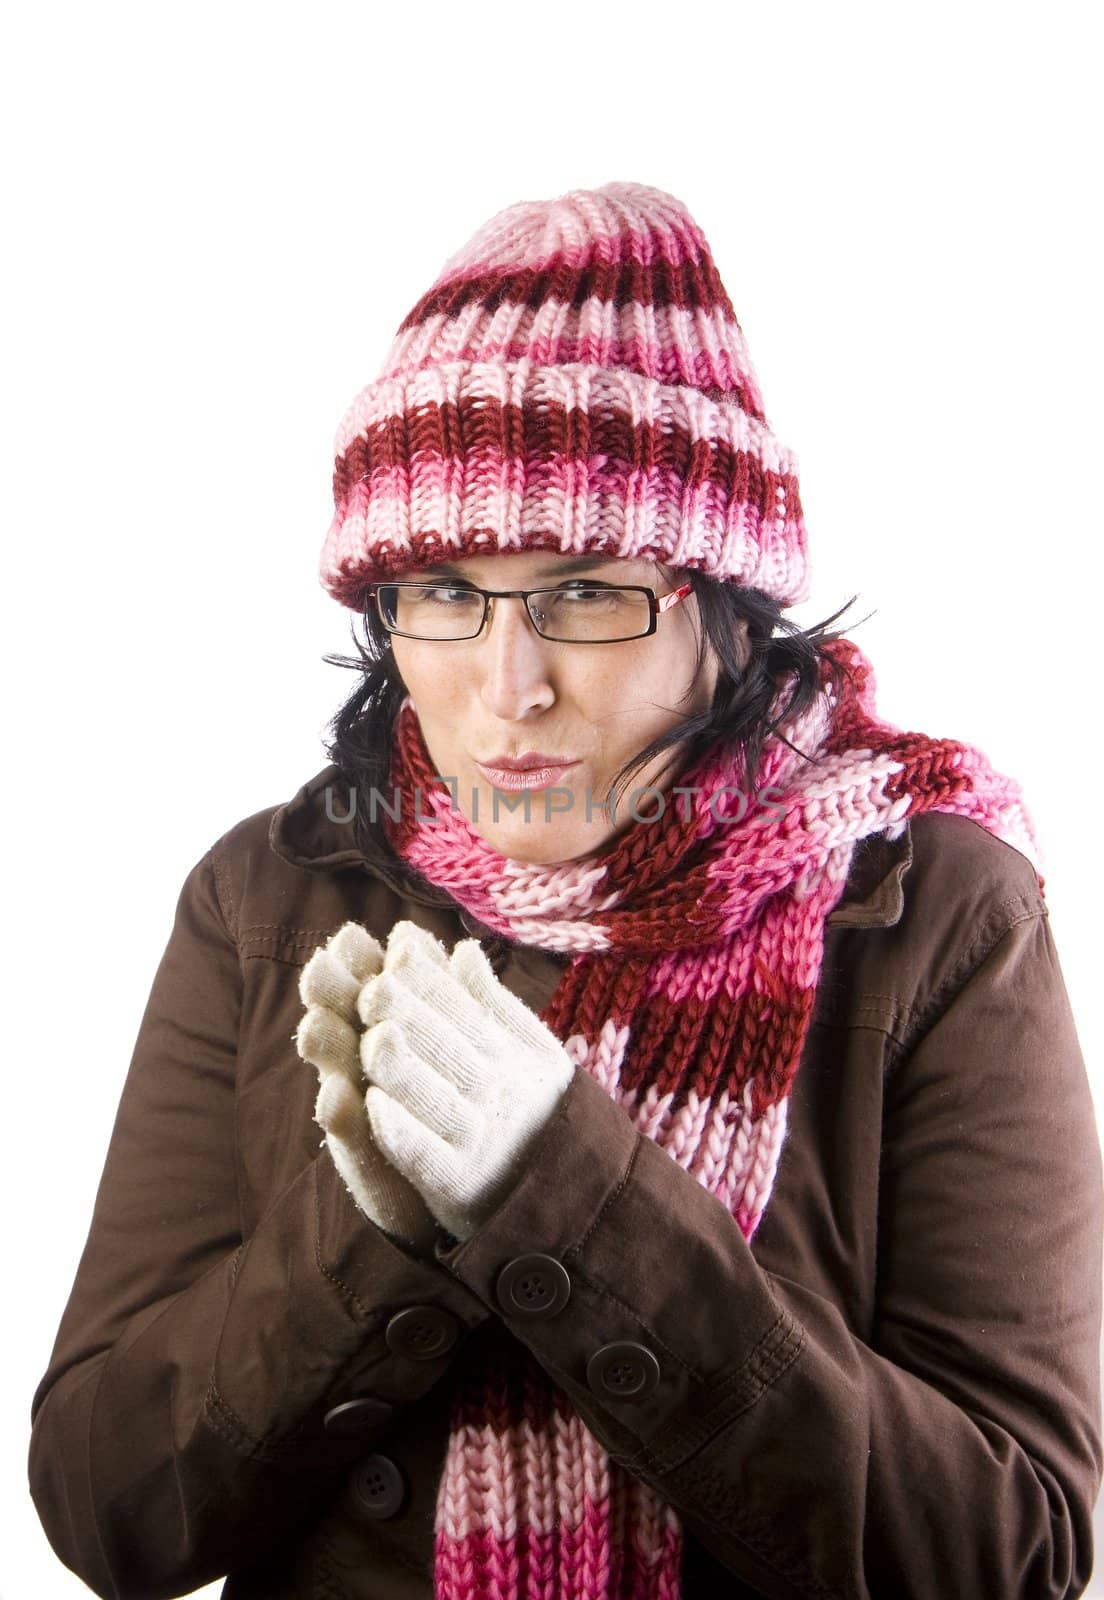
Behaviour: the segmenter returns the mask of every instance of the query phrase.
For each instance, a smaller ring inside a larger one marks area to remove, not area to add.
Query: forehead
[[[554,584],[569,576],[599,574],[608,581],[621,581],[625,583],[649,583],[656,575],[656,563],[637,559],[625,560],[600,554],[570,555],[546,551],[531,551],[489,555],[438,563],[419,568],[419,572],[429,578],[463,578],[473,583],[489,586],[507,586],[512,582],[547,582]]]

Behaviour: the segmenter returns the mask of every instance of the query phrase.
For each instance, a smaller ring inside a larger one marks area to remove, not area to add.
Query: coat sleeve
[[[464,1243],[437,1241],[436,1257],[485,1298],[543,1365],[611,1456],[662,1496],[714,1558],[769,1600],[873,1600],[891,1594],[903,1600],[1061,1600],[1082,1594],[1093,1563],[1092,1511],[1102,1473],[1099,1367],[1104,1189],[1092,1098],[1045,910],[1006,925],[892,1075],[886,1089],[875,1320],[870,1344],[853,1334],[836,1305],[797,1282],[762,1269],[729,1210],[644,1134],[590,1076],[578,1072],[519,1183],[479,1231]],[[519,1316],[495,1290],[503,1265],[528,1253],[535,1273],[552,1257],[551,1284],[567,1270],[570,1295],[554,1314]],[[659,1366],[656,1388],[633,1402],[588,1379],[588,1362],[600,1347],[623,1341],[645,1349]]]
[[[396,1408],[420,1398],[449,1368],[463,1340],[431,1361],[394,1354],[385,1339],[386,1323],[400,1308],[433,1304],[452,1314],[465,1334],[489,1316],[479,1299],[432,1260],[410,1254],[358,1212],[324,1150],[277,1195],[248,1238],[240,1233],[235,1140],[235,1069],[242,971],[219,899],[215,845],[191,870],[179,895],[173,928],[153,982],[122,1092],[89,1231],[49,1364],[33,1398],[29,1469],[31,1495],[55,1552],[97,1595],[123,1600],[183,1594],[248,1562],[313,1514],[366,1443],[365,1435],[337,1436],[322,1421],[334,1405],[366,1393]]]

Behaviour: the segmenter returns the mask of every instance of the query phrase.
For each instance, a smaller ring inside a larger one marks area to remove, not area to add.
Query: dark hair
[[[697,656],[686,698],[690,696],[711,644],[720,664],[713,702],[706,711],[683,718],[621,766],[611,790],[617,804],[631,778],[664,750],[672,754],[663,771],[680,755],[679,769],[687,769],[718,741],[734,753],[742,785],[750,794],[766,740],[789,715],[804,712],[819,691],[822,669],[837,691],[847,668],[823,649],[842,630],[828,630],[854,602],[855,596],[822,621],[804,630],[785,616],[779,603],[757,588],[742,587],[687,569],[656,566],[672,583],[690,581],[701,619]],[[364,641],[352,630],[358,656],[325,655],[324,662],[357,670],[362,678],[328,725],[327,753],[355,793],[354,829],[358,846],[369,860],[382,864],[395,862],[383,829],[371,825],[370,795],[387,795],[392,729],[406,691],[394,662],[391,640],[371,602],[358,613],[364,628]]]

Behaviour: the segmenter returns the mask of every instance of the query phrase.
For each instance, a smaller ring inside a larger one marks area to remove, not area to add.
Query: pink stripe
[[[709,314],[676,306],[622,305],[592,296],[577,307],[550,296],[536,309],[523,305],[502,305],[489,314],[480,305],[467,305],[454,317],[439,312],[397,335],[380,374],[380,379],[406,374],[432,363],[461,359],[479,362],[530,360],[534,365],[579,364],[625,367],[672,384],[688,381],[748,390],[761,411],[762,401],[743,330],[719,308]],[[689,376],[684,376],[688,359],[697,364]]]
[[[796,455],[777,441],[768,427],[735,406],[720,404],[693,390],[624,369],[582,364],[550,368],[522,359],[510,364],[465,359],[421,369],[407,376],[381,379],[361,392],[349,407],[335,434],[334,457],[341,458],[355,440],[392,418],[403,418],[420,407],[455,406],[486,399],[517,407],[545,403],[598,408],[642,422],[685,431],[691,439],[727,444],[732,451],[751,451],[781,475],[796,471]]]
[[[542,539],[541,547],[574,554],[593,547],[622,560],[655,553],[669,560],[679,541],[682,485],[670,476],[638,475],[637,514],[619,537],[614,534],[626,509],[624,494],[615,489],[567,498],[555,479],[566,480],[566,472],[533,484],[519,497],[511,490],[469,494],[453,541],[445,538],[449,506],[442,483],[426,482],[433,475],[429,467],[413,474],[410,498],[397,491],[401,474],[396,468],[385,491],[374,487],[366,510],[351,509],[331,525],[322,554],[321,571],[327,582],[339,580],[352,553],[364,551],[364,559],[381,572],[397,573],[404,557],[412,562],[417,542],[429,540],[437,547],[431,556],[418,548],[419,563],[481,554],[478,541],[495,554],[526,547],[525,540]],[[697,507],[696,538],[716,550],[711,564],[714,575],[751,583],[758,574],[771,572],[781,579],[804,571],[801,557],[786,544],[795,524],[779,518],[760,518],[735,498],[719,508],[703,494]]]
[[[678,1600],[682,1540],[680,1532],[664,1520],[630,1526],[617,1537],[609,1506],[589,1508],[583,1524],[542,1532],[525,1523],[511,1537],[498,1537],[486,1527],[455,1540],[438,1530],[435,1540],[435,1600],[469,1600],[475,1596],[497,1596],[501,1600],[561,1596],[592,1600]]]

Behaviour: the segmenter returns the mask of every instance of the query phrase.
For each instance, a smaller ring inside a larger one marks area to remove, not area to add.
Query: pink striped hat
[[[768,423],[746,343],[702,232],[679,199],[660,190],[635,183],[611,183],[544,201],[519,202],[494,215],[452,258],[402,322],[380,377],[361,391],[344,416],[335,439],[334,516],[321,553],[320,583],[341,604],[359,609],[365,585],[434,563],[478,555],[540,549],[659,561],[761,589],[785,605],[808,597],[807,554],[795,456],[777,440]]]

